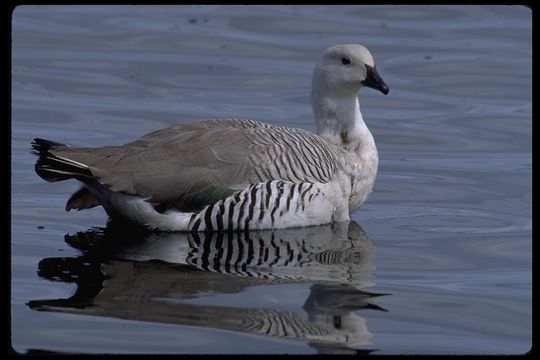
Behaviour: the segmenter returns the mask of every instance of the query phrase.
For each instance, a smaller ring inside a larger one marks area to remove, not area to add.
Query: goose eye
[[[351,62],[349,58],[345,57],[344,56],[341,60],[342,64],[347,65],[349,65]]]

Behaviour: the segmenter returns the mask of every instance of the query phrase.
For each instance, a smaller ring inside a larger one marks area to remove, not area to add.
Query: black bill
[[[389,94],[389,89],[388,87],[384,82],[378,73],[375,67],[372,67],[368,65],[365,65],[367,70],[367,73],[366,78],[362,83],[364,86],[372,88],[380,91],[381,92],[385,95]]]

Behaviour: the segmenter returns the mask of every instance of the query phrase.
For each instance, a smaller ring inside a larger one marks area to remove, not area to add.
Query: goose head
[[[368,87],[378,90],[385,95],[389,93],[389,89],[377,71],[375,65],[373,56],[366,47],[358,44],[340,44],[328,48],[324,52],[316,66],[314,71],[313,84],[315,88],[336,93],[353,93],[354,95],[363,87]]]
[[[366,87],[378,90],[386,95],[390,90],[376,70],[374,58],[366,47],[358,44],[339,44],[325,50],[315,67],[313,73],[311,99],[312,108],[319,135],[331,143],[340,146],[357,149],[359,144],[371,144],[373,149],[375,148],[374,141],[364,122],[359,108],[358,93],[361,88]]]

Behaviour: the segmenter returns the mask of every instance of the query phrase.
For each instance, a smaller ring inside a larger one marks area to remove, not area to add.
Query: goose
[[[358,93],[362,87],[374,88],[387,96],[389,89],[376,69],[373,57],[367,48],[359,44],[339,44],[326,49],[315,66],[312,79],[311,103],[317,132],[236,118],[219,118],[190,123],[182,123],[148,133],[137,140],[122,145],[97,148],[79,148],[36,137],[32,143],[32,152],[39,157],[34,167],[37,175],[49,182],[77,179],[83,186],[71,196],[65,206],[66,211],[86,209],[101,205],[110,217],[126,220],[152,230],[165,231],[204,231],[274,229],[310,226],[350,220],[350,215],[364,203],[372,191],[378,168],[378,155],[375,141],[360,112]]]

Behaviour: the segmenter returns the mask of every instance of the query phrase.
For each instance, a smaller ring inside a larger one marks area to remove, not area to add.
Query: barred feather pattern
[[[330,249],[324,247],[311,244],[310,239],[299,241],[290,241],[273,233],[247,238],[244,232],[207,232],[189,234],[190,250],[186,257],[186,263],[202,270],[218,273],[239,276],[251,279],[264,279],[266,283],[288,283],[292,281],[354,281],[358,281],[366,284],[371,282],[369,273],[370,269],[365,260],[371,250],[346,242],[340,242]],[[212,236],[219,233],[218,237]]]
[[[293,280],[304,277],[291,274],[276,274],[269,270],[273,268],[295,266],[302,267],[310,263],[309,253],[306,249],[305,243],[300,244],[296,242],[286,242],[276,237],[274,233],[270,233],[270,241],[266,238],[245,238],[245,232],[230,232],[216,233],[220,235],[216,240],[215,233],[206,232],[202,238],[196,233],[192,233],[189,239],[190,245],[190,251],[186,258],[186,262],[202,270],[251,278],[277,280]]]
[[[346,342],[347,337],[353,337],[354,334],[349,333],[348,329],[336,329],[324,323],[312,322],[299,316],[296,312],[282,311],[271,309],[247,309],[242,316],[240,316],[242,331],[249,333],[274,337],[290,338],[334,342]]]
[[[279,179],[294,182],[320,182],[325,183],[333,179],[339,167],[339,161],[341,157],[336,147],[330,146],[321,137],[302,129],[279,126],[249,120],[229,119],[235,126],[253,128],[250,139],[254,146],[260,146],[268,149],[268,153],[256,152],[251,154],[250,158],[259,183],[271,179]]]
[[[331,222],[332,218],[333,208],[321,186],[314,183],[295,183],[278,180],[274,180],[252,185],[226,198],[209,205],[199,212],[192,214],[187,226],[187,230],[194,231],[242,230],[280,228],[321,224],[321,219],[327,218],[326,223]]]

